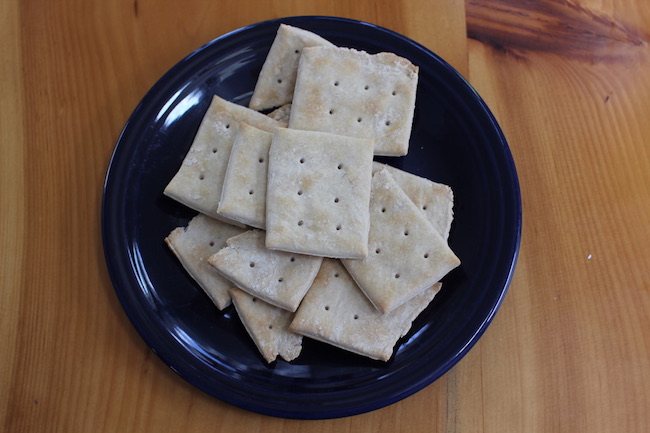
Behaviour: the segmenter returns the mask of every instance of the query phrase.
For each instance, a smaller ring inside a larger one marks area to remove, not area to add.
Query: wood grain
[[[484,431],[647,431],[649,417],[644,413],[650,402],[645,385],[648,381],[650,283],[648,243],[650,239],[650,152],[647,145],[650,125],[644,118],[650,109],[649,54],[645,27],[638,26],[631,16],[645,12],[630,7],[614,12],[563,2],[541,2],[538,10],[526,2],[468,2],[467,14],[470,42],[470,79],[495,112],[508,137],[520,175],[524,207],[524,229],[520,263],[504,310],[491,331],[501,336],[494,351],[483,351],[483,367],[497,370],[485,377],[487,390],[500,389],[499,399],[484,398]],[[499,351],[511,351],[511,360],[504,364],[496,363]]]
[[[650,134],[649,4],[643,0],[616,2],[605,0],[540,0],[535,2],[507,0],[419,0],[336,2],[299,1],[191,0],[184,2],[137,0],[106,2],[6,0],[0,3],[0,38],[4,60],[0,64],[0,283],[0,432],[160,431],[273,432],[407,431],[412,432],[641,432],[650,431],[650,331],[650,151],[647,145]],[[466,76],[494,111],[509,141],[520,176],[524,209],[524,229],[518,268],[504,304],[480,342],[445,376],[420,392],[387,408],[344,419],[308,422],[271,418],[233,407],[200,392],[170,370],[142,341],[119,306],[105,267],[100,234],[100,213],[103,179],[117,137],[137,103],[158,78],[185,55],[223,33],[251,23],[286,15],[333,15],[369,21],[404,34],[434,50]]]
[[[7,391],[11,388],[12,374],[15,370],[18,360],[15,349],[17,345],[19,331],[17,312],[19,307],[23,273],[26,227],[22,222],[25,218],[24,181],[22,170],[24,166],[25,154],[22,145],[24,141],[23,106],[23,87],[21,77],[20,23],[18,4],[3,2],[0,6],[0,37],[4,60],[0,64],[0,142],[4,145],[0,161],[0,207],[2,214],[0,221],[0,321],[0,352],[0,426],[4,426],[9,414],[8,404],[10,396]]]
[[[575,59],[592,60],[620,60],[632,49],[643,46],[645,41],[642,27],[637,28],[631,23],[617,19],[610,11],[587,7],[588,2],[556,1],[522,2],[514,0],[500,0],[492,2],[477,0],[467,0],[468,36],[502,50],[507,49],[512,55],[518,51],[554,53]]]

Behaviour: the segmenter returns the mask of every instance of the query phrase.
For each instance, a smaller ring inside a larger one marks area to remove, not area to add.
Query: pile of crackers
[[[165,189],[164,194],[199,212],[186,226],[174,229],[165,240],[184,267],[221,311],[232,303],[246,329],[265,360],[270,363],[280,357],[289,362],[300,355],[303,337],[313,338],[372,359],[389,361],[400,338],[408,332],[412,323],[441,289],[440,279],[461,263],[447,243],[453,216],[453,192],[446,186],[375,161],[375,155],[400,157],[407,155],[414,112],[419,67],[392,53],[373,53],[337,46],[310,31],[281,24],[266,59],[247,108],[214,96],[182,165]]]

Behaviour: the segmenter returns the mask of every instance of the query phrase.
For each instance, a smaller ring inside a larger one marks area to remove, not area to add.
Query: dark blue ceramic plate
[[[455,70],[429,50],[403,36],[368,23],[329,17],[293,17],[256,24],[224,35],[189,55],[162,77],[145,96],[128,121],[117,144],[107,174],[103,197],[102,226],[106,261],[118,297],[132,323],[149,346],[177,373],[200,389],[231,404],[260,413],[289,418],[330,418],[359,414],[394,403],[427,386],[456,364],[482,335],[503,300],[514,269],[521,233],[521,205],[517,176],[509,148],[495,119],[479,96]],[[407,58],[421,67],[410,153],[406,157],[381,159],[404,170],[450,185],[455,193],[455,219],[449,242],[463,264],[445,278],[442,291],[414,323],[410,332],[398,344],[390,362],[377,362],[310,340],[305,340],[301,356],[290,364],[281,360],[269,365],[262,359],[233,310],[218,311],[185,272],[162,240],[174,227],[185,225],[195,213],[161,194],[180,165],[213,94],[246,105],[260,69],[280,22],[311,30],[337,44],[373,52],[390,51]]]

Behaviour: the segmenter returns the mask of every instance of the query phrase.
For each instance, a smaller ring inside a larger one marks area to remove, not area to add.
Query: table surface
[[[650,3],[644,0],[612,1],[591,0],[519,2],[507,0],[424,0],[337,2],[299,1],[190,1],[185,3],[144,0],[97,2],[0,1],[0,140],[2,144],[0,163],[0,429],[9,432],[167,431],[282,432],[400,431],[419,432],[650,432],[650,132]],[[492,109],[509,141],[521,181],[524,221],[518,266],[503,305],[479,343],[449,372],[426,388],[391,406],[358,416],[322,421],[285,420],[247,412],[202,393],[174,373],[148,348],[131,325],[115,296],[103,257],[100,227],[100,208],[104,176],[116,139],[134,107],[159,77],[186,54],[222,34],[251,23],[291,15],[332,15],[372,22],[408,36],[440,54],[470,81]]]

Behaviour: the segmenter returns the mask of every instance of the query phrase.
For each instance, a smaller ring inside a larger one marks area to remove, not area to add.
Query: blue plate
[[[292,17],[255,24],[224,35],[193,52],[166,73],[143,98],[126,125],[115,148],[105,182],[102,212],[102,230],[106,262],[119,300],[139,334],[170,368],[200,389],[224,401],[249,410],[278,417],[312,419],[342,417],[370,411],[397,402],[433,382],[459,361],[482,335],[503,300],[515,266],[521,234],[521,200],[515,166],[502,131],[482,99],[452,67],[428,49],[392,31],[365,22],[329,17]],[[396,352],[389,362],[376,362],[306,338],[299,358],[290,363],[280,360],[268,365],[257,351],[231,306],[220,313],[184,270],[162,241],[174,227],[185,225],[195,213],[161,194],[163,189],[179,167],[213,94],[246,105],[264,60],[280,22],[311,30],[336,44],[373,52],[392,51],[421,67],[410,152],[406,157],[380,159],[397,167],[451,186],[455,194],[455,218],[449,242],[463,264],[445,278],[443,289],[396,346]]]

